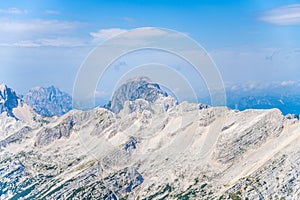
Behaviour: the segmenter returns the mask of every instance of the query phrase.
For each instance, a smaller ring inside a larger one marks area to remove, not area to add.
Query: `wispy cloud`
[[[137,29],[134,31],[117,28],[107,29],[102,29],[97,32],[93,32],[89,34],[95,39],[92,39],[96,42],[102,42],[115,36],[121,34],[121,35],[113,41],[117,45],[128,46],[145,45],[151,43],[154,37],[158,40],[163,40],[164,37],[180,37],[178,34],[169,32],[166,30],[159,29],[151,27],[146,27],[148,28]],[[128,31],[125,35],[120,33],[126,33],[124,32]]]
[[[164,30],[150,27],[146,28],[142,28],[142,31],[134,31],[128,34],[126,37],[131,38],[144,38],[160,36],[166,35],[170,37],[171,36],[172,36],[169,32]],[[176,36],[176,34],[172,35],[175,36]]]
[[[279,84],[282,86],[289,86],[294,85],[297,83],[294,81],[289,81],[291,80],[287,81],[283,81]]]
[[[11,46],[12,47],[39,47],[44,46],[59,47],[70,47],[86,45],[86,43],[80,37],[73,34],[78,29],[84,25],[79,22],[70,21],[52,20],[33,19],[29,20],[25,20],[3,19],[0,18],[0,46],[5,47]]]
[[[113,37],[117,35],[125,32],[126,31],[125,29],[115,28],[112,28],[108,29],[102,29],[96,32],[91,32],[90,34],[96,42],[98,42],[106,40]]]
[[[8,8],[6,9],[0,9],[0,13],[5,14],[27,14],[30,12],[27,10],[23,10],[16,8]]]
[[[288,5],[269,10],[261,14],[261,15],[258,19],[265,22],[271,23],[277,25],[300,25],[300,4],[290,4],[292,5]]]
[[[33,40],[22,40],[17,42],[7,43],[0,43],[0,47],[76,47],[83,46],[87,45],[87,42],[83,40],[77,38],[61,37],[62,38],[59,37],[55,38],[44,38]]]
[[[2,32],[14,34],[30,32],[31,34],[40,33],[61,33],[66,31],[75,29],[80,27],[82,24],[78,22],[67,21],[53,20],[43,20],[39,19],[33,20],[18,20],[4,19],[0,19],[0,31]]]
[[[55,10],[45,10],[46,15],[47,14],[54,15],[60,15],[60,12]]]

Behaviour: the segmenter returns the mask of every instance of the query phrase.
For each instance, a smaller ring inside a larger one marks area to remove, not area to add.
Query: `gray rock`
[[[9,144],[15,142],[21,142],[22,138],[28,133],[33,130],[31,129],[33,128],[31,128],[27,126],[24,127],[20,130],[13,134],[9,136],[3,140],[0,141],[0,149],[1,147],[5,147]]]
[[[8,116],[16,118],[15,117],[15,115],[13,113],[13,108],[15,108],[18,106],[18,102],[19,98],[16,94],[14,90],[8,87],[4,84],[1,84],[0,87],[0,114],[4,112],[6,112]]]
[[[43,116],[60,116],[66,113],[72,109],[72,97],[68,94],[64,92],[63,92],[56,87],[52,86],[48,87],[36,87],[30,90],[29,91],[23,98],[24,101],[30,106],[34,109],[34,111]]]
[[[271,110],[261,110],[263,111],[255,110],[247,110],[239,113],[225,124],[219,137],[217,142],[213,157],[218,161],[222,163],[228,163],[240,158],[244,153],[250,149],[256,148],[260,146],[267,141],[267,139],[271,137],[275,137],[279,135],[283,129],[284,118],[281,113],[278,109],[273,109]],[[253,123],[249,123],[250,120]]]
[[[75,124],[72,116],[68,116],[67,118],[62,121],[62,122],[55,126],[50,128],[44,128],[39,132],[37,134],[36,140],[35,144],[39,146],[49,144],[55,140],[59,139],[63,137],[69,137],[73,128],[73,127]]]
[[[113,111],[113,112],[118,113],[123,109],[123,106],[126,101],[133,101],[137,99],[143,99],[151,103],[155,102],[159,96],[160,95],[167,96],[167,93],[162,90],[159,85],[155,83],[151,83],[151,82],[148,78],[144,77],[138,77],[140,78],[133,79],[128,81],[119,87],[114,93],[111,101],[106,107]]]

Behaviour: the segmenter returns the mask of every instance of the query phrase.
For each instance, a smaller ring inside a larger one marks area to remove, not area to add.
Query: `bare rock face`
[[[273,158],[267,162],[265,166],[259,169],[253,174],[251,176],[240,179],[233,187],[228,190],[224,196],[231,197],[235,196],[235,197],[243,199],[245,198],[254,199],[269,199],[273,198],[290,199],[298,199],[300,196],[299,175],[300,177],[299,164],[299,156],[295,157],[292,159],[288,157],[284,153],[277,156],[279,157]],[[299,150],[297,153],[299,154]]]
[[[36,141],[36,145],[40,146],[42,145],[46,145],[54,141],[63,137],[69,137],[74,126],[75,125],[72,116],[69,116],[56,126],[49,128],[43,128],[37,135]]]
[[[19,99],[14,91],[10,88],[3,84],[1,84],[0,87],[0,114],[4,112],[6,112],[8,116],[12,117],[16,117],[15,116],[13,113],[13,108],[16,108],[18,105],[18,101]]]
[[[62,91],[59,88],[52,86],[48,87],[36,87],[31,89],[23,98],[24,101],[34,109],[34,111],[43,116],[60,116],[66,113],[72,109],[72,97],[68,94]]]
[[[107,110],[98,110],[91,116],[95,116],[93,117],[95,118],[91,119],[92,123],[95,123],[94,127],[91,133],[91,135],[98,135],[102,134],[105,130],[110,128],[111,126],[115,125],[116,121],[116,117],[115,117],[114,113],[111,112]]]
[[[232,162],[237,159],[239,159],[247,150],[257,148],[267,141],[267,139],[271,137],[275,137],[279,135],[283,128],[283,117],[280,111],[276,109],[270,110],[247,110],[239,113],[235,113],[226,123],[223,127],[217,142],[213,157],[219,162],[224,163]]]
[[[11,88],[4,84],[0,84],[0,114],[2,115],[0,118],[4,119],[6,117],[2,117],[5,115],[8,117],[13,118],[16,120],[20,120],[24,122],[33,123],[34,119],[34,118],[38,118],[38,117],[31,107],[28,106],[23,100],[18,97],[15,91]]]
[[[32,131],[32,128],[31,128],[27,126],[26,126],[22,128],[16,132],[10,135],[3,140],[0,141],[0,148],[3,147],[5,147],[11,143],[14,143],[19,142],[19,144],[26,135],[28,133]]]
[[[108,169],[124,165],[130,160],[133,152],[137,147],[136,148],[137,142],[132,136],[126,143],[122,145],[117,149],[113,151],[107,155],[102,159],[104,168]]]
[[[134,101],[126,101],[125,100],[123,109],[120,111],[119,115],[128,115],[128,114],[136,112],[137,113],[141,113],[146,110],[150,111],[152,113],[163,113],[173,108],[177,105],[177,103],[175,99],[169,96],[167,97],[160,95],[159,95],[156,100],[156,101],[152,103],[143,99],[138,99]]]
[[[118,199],[119,197],[123,197],[123,199],[127,199],[129,195],[123,195],[128,194],[133,191],[143,183],[143,179],[141,175],[137,171],[135,168],[124,168],[108,176],[101,180],[97,180],[91,183],[87,184],[77,188],[74,193],[70,196],[74,199],[106,199],[104,200]],[[57,196],[59,195],[54,196],[53,194],[53,198],[58,199],[62,199],[63,195]],[[62,193],[57,192],[57,194],[61,194]],[[67,194],[67,191],[64,192]],[[70,185],[73,186],[73,184]]]
[[[122,110],[121,111],[120,115],[127,115],[135,112],[140,113],[141,113],[146,110],[153,110],[149,102],[143,99],[138,99],[134,101],[126,101],[124,102],[124,106]]]
[[[137,99],[143,99],[151,103],[155,102],[159,96],[160,95],[167,96],[167,93],[162,90],[161,89],[159,85],[155,83],[151,83],[149,79],[145,77],[138,77],[140,78],[133,79],[128,81],[124,84],[119,87],[115,92],[112,98],[111,105],[107,107],[115,113],[119,113],[123,108],[124,103],[127,101],[133,101]]]
[[[105,131],[104,130],[108,128],[114,124],[116,120],[114,114],[106,109],[101,108],[97,108],[90,111],[82,112],[84,111],[72,111],[67,114],[60,119],[55,120],[54,123],[57,125],[52,126],[51,124],[47,125],[38,132],[37,135],[35,144],[39,146],[47,145],[61,138],[68,138],[71,134],[71,133],[75,131],[79,128],[79,129],[89,125],[94,128],[87,134],[94,135],[98,135]]]

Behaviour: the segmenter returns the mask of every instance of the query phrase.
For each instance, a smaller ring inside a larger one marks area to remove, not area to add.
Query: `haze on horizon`
[[[186,34],[205,48],[219,69],[225,83],[262,82],[266,83],[277,82],[300,82],[300,39],[300,5],[295,0],[281,1],[245,1],[241,2],[225,1],[195,1],[184,1],[180,0],[170,1],[107,1],[74,2],[66,1],[31,1],[27,0],[23,1],[12,0],[3,2],[0,7],[0,60],[1,66],[0,81],[9,85],[19,93],[23,94],[33,87],[55,85],[71,94],[75,78],[80,66],[91,50],[99,44],[109,38],[124,31],[142,27],[158,27],[172,29]],[[105,95],[105,91],[99,91],[99,95]],[[138,58],[143,60],[143,54]],[[176,68],[177,63],[171,65]],[[119,66],[115,66],[116,71]]]

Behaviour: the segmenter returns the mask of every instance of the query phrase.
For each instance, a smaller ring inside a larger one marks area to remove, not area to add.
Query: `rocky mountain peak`
[[[6,85],[5,84],[1,84],[0,87],[0,113],[6,112],[8,116],[13,117],[15,117],[12,111],[13,111],[13,108],[16,108],[18,105],[18,101],[19,99],[14,90],[10,88]]]
[[[7,89],[7,85],[3,83],[1,84],[0,85],[0,91],[1,93],[5,90]]]
[[[72,99],[70,95],[62,91],[56,87],[52,85],[53,86],[45,87],[36,87],[31,89],[24,97],[24,101],[29,105],[39,114],[43,116],[60,116],[72,109]]]
[[[110,103],[107,107],[111,110],[116,113],[119,113],[123,108],[125,101],[133,101],[137,99],[143,99],[151,103],[155,102],[159,97],[160,96],[168,96],[168,94],[160,88],[160,86],[156,83],[151,82],[150,78],[144,77],[136,77],[138,78],[134,78],[127,81],[118,88],[113,95],[112,99]]]

